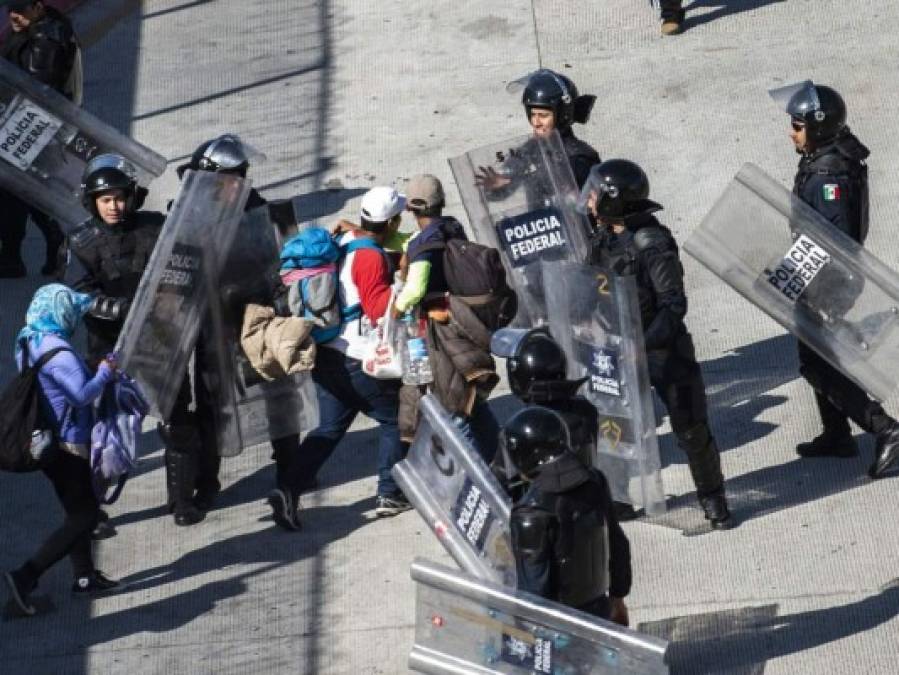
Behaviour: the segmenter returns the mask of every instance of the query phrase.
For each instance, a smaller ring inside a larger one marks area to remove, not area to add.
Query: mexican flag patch
[[[823,187],[823,197],[825,201],[832,201],[839,200],[841,196],[840,186],[837,184],[825,184]]]

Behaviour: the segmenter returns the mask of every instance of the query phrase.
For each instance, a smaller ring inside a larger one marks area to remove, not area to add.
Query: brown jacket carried
[[[437,321],[430,317],[428,324],[428,347],[434,380],[431,386],[432,392],[450,415],[469,415],[477,399],[486,399],[499,381],[494,360],[490,352],[491,333],[464,302],[450,295],[448,320]],[[399,417],[399,429],[403,442],[411,442],[414,438],[418,421],[418,402],[422,395],[421,387],[404,384],[400,392]]]
[[[277,316],[273,308],[255,304],[248,304],[245,309],[241,334],[241,345],[253,368],[265,379],[270,381],[288,375],[312,370],[315,362],[316,346],[311,337],[313,323],[302,318]]]

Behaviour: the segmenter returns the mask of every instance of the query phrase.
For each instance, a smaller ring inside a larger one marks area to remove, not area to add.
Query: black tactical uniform
[[[68,249],[84,269],[84,276],[72,284],[75,289],[93,295],[97,300],[85,319],[88,336],[88,359],[93,368],[113,350],[144,271],[166,218],[159,212],[139,211],[130,215],[124,223],[110,226],[95,216],[73,230],[68,237]]]
[[[862,244],[868,233],[868,171],[865,162],[870,152],[845,126],[846,108],[842,97],[830,87],[808,83],[808,87],[800,87],[787,103],[787,110],[796,124],[805,128],[807,145],[800,160],[794,184],[794,194],[820,214],[837,229]],[[801,341],[798,344],[800,372],[813,388],[824,429],[813,441],[797,445],[797,452],[803,456],[855,456],[858,452],[848,421],[852,420],[866,431],[877,435],[875,461],[869,472],[873,478],[880,477],[899,457],[899,424],[887,414],[879,403],[870,399],[866,392]],[[843,288],[843,293],[829,293],[837,320],[851,308],[862,289],[863,279],[846,279],[829,281],[827,288]]]
[[[47,6],[44,16],[20,32],[11,32],[2,46],[2,57],[16,65],[34,78],[72,99],[77,94],[71,87],[72,75],[78,52],[78,45],[70,20],[54,9]],[[9,192],[0,191],[0,199],[5,217],[0,232],[0,276],[24,276],[26,272],[21,256],[21,248],[25,235],[29,216],[42,233],[46,242],[46,259],[41,272],[46,275],[53,274],[57,268],[59,250],[63,242],[63,234],[58,223],[45,214]]]
[[[502,433],[503,443],[516,467],[531,482],[523,497],[514,504],[510,524],[519,588],[604,618],[609,618],[609,595],[623,599],[630,591],[632,575],[629,543],[617,520],[606,481],[600,472],[588,468],[571,452],[566,426],[560,415],[544,407],[533,406],[520,411],[505,426]]]
[[[637,165],[625,160],[610,160],[594,168],[584,192],[599,192],[597,215],[624,225],[625,229],[617,234],[601,224],[594,241],[592,262],[619,275],[633,275],[636,281],[651,384],[667,408],[672,427],[680,446],[687,455],[690,471],[706,516],[716,528],[726,527],[730,516],[726,502],[719,452],[709,427],[703,377],[696,358],[692,338],[684,323],[687,306],[683,272],[677,245],[670,231],[651,214],[662,207],[648,199],[649,189],[648,179]]]

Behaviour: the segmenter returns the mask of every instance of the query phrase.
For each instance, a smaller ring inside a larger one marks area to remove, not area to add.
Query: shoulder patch
[[[826,201],[837,201],[841,199],[841,192],[840,185],[835,183],[829,183],[823,185],[822,189],[823,193],[823,199]]]

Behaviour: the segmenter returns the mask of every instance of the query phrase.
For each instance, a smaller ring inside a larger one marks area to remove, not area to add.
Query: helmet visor
[[[503,358],[512,358],[518,353],[521,343],[532,330],[528,328],[501,328],[493,333],[491,338],[490,349],[493,355]]]
[[[554,80],[563,96],[570,96],[569,88],[556,72],[549,69],[538,69],[509,82],[506,86],[506,90],[509,94],[520,96],[531,83],[534,77],[541,76]]]
[[[138,176],[136,167],[130,162],[121,156],[113,153],[105,153],[97,156],[90,160],[84,167],[82,183],[85,183],[87,178],[92,174],[101,169],[117,169],[131,178],[136,181]]]
[[[245,142],[237,134],[225,134],[212,141],[203,153],[200,159],[200,169],[219,171],[226,171],[238,169],[248,166],[255,166],[265,162],[267,158],[263,153],[250,144]],[[209,163],[209,169],[202,166],[204,161]]]
[[[577,212],[587,215],[592,215],[594,207],[598,213],[603,213],[602,204],[603,200],[614,199],[618,197],[619,193],[618,188],[605,182],[594,167],[583,187],[579,196],[576,206]]]
[[[801,82],[774,89],[768,91],[769,95],[782,110],[793,116],[798,116],[805,112],[820,110],[820,102],[818,98],[817,91],[811,80]]]

